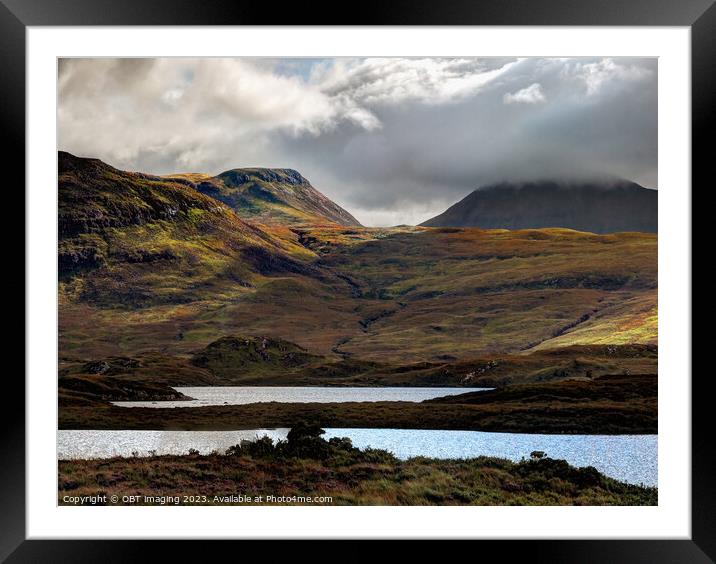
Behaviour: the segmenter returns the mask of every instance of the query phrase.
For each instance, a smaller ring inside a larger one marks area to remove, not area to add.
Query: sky
[[[657,60],[653,58],[282,58],[211,58],[99,59],[60,59],[58,82],[58,148],[80,156],[99,158],[117,168],[158,174],[201,172],[216,174],[233,168],[252,167],[296,168],[312,185],[352,213],[365,226],[416,224],[440,213],[481,185],[504,181],[588,179],[602,177],[624,178],[657,189]]]

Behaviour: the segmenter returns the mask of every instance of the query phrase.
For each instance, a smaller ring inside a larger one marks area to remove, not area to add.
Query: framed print
[[[125,559],[176,550],[176,544],[136,544],[139,540],[492,539],[510,556],[573,561],[587,552],[599,561],[710,561],[716,554],[705,382],[692,377],[691,305],[692,187],[706,169],[708,118],[713,112],[715,7],[707,0],[653,7],[640,3],[545,2],[482,6],[429,3],[367,7],[354,21],[334,21],[318,10],[281,12],[245,5],[175,3],[2,2],[6,170],[26,192],[26,380],[8,379],[12,408],[6,411],[1,554],[10,561]],[[182,556],[206,553],[206,544],[181,545]],[[265,550],[295,552],[296,546],[273,543]]]

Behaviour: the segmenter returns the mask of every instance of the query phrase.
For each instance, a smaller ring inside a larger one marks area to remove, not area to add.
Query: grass
[[[329,204],[290,171],[236,170],[215,178],[189,173],[165,177],[123,172],[98,161],[60,153],[59,198],[60,350],[84,359],[158,351],[174,355],[188,355],[226,334],[263,335],[291,341],[316,354],[392,363],[434,361],[449,356],[457,359],[577,344],[657,343],[657,235],[626,233],[597,235],[564,229],[508,230],[341,226],[315,213]],[[250,223],[239,217],[249,209]],[[286,222],[287,208],[296,216]],[[237,206],[248,197],[251,205]]]
[[[59,461],[59,480],[58,503],[67,505],[66,496],[117,495],[120,505],[124,495],[139,496],[138,504],[154,504],[143,496],[171,497],[170,503],[207,505],[246,504],[242,501],[225,501],[220,498],[234,494],[250,497],[250,504],[282,504],[266,500],[267,496],[286,497],[290,505],[308,504],[300,500],[292,501],[293,496],[323,498],[318,504],[346,505],[657,505],[658,495],[657,488],[628,485],[602,475],[594,467],[574,468],[564,461],[547,458],[517,462],[485,457],[466,460],[439,460],[420,457],[402,461],[384,451],[355,449],[347,439],[333,439],[329,442],[316,438],[301,439],[301,448],[292,448],[290,437],[288,443],[251,445],[244,443],[226,454],[167,456]]]
[[[124,380],[173,385],[215,385],[378,386],[499,387],[511,384],[582,378],[588,379],[610,374],[657,373],[658,349],[651,345],[575,345],[553,349],[536,350],[526,354],[494,354],[461,360],[449,359],[405,364],[367,361],[352,357],[337,360],[332,356],[314,354],[290,342],[274,338],[232,335],[220,338],[192,355],[171,356],[154,352],[133,356],[114,356],[78,361],[66,355],[61,364],[60,377],[75,376],[98,377],[92,367],[102,362],[110,368],[103,376],[111,375]],[[182,334],[184,340],[190,339],[191,335]]]
[[[263,335],[291,341],[316,354],[392,363],[434,361],[449,356],[462,360],[479,355],[583,344],[657,343],[657,236],[631,233],[597,235],[561,229],[507,231],[472,229],[345,227],[309,214],[298,222],[242,220],[235,211],[196,188],[212,180],[200,175],[153,176],[119,171],[101,162],[61,153],[59,183],[59,258],[60,350],[82,359],[160,351],[172,355],[188,355],[226,334]],[[244,192],[242,187],[224,186],[226,193]],[[262,190],[284,194],[268,184]]]
[[[448,356],[461,360],[483,354],[506,353],[579,344],[656,344],[656,238],[649,235],[596,236],[571,232],[548,233],[548,239],[530,239],[523,233],[479,230],[398,232],[375,239],[350,240],[344,232],[362,233],[361,228],[317,230],[315,242],[294,257],[306,270],[260,273],[237,254],[224,254],[206,240],[193,242],[186,234],[174,233],[177,244],[163,247],[146,228],[126,227],[126,242],[110,244],[111,249],[144,248],[151,257],[168,248],[178,259],[134,264],[115,254],[103,268],[75,274],[71,281],[61,283],[60,350],[72,350],[85,358],[159,350],[187,355],[225,334],[264,335],[291,341],[319,355],[350,355],[366,360],[401,363],[438,360]],[[295,233],[278,230],[265,233],[278,245],[296,244]],[[361,236],[376,237],[379,233],[370,229]],[[110,243],[116,238],[110,229],[108,236]],[[176,338],[181,331],[189,340]]]
[[[361,284],[362,295],[381,298],[384,308],[394,309],[396,313],[379,321],[341,347],[344,352],[375,359],[389,355],[427,359],[446,354],[461,357],[471,354],[603,342],[607,334],[617,342],[655,343],[656,329],[651,320],[640,315],[645,303],[656,303],[656,236],[643,234],[595,235],[560,229],[510,231],[469,229],[436,230],[399,234],[377,241],[342,247],[322,259],[330,266],[341,269]],[[574,337],[580,329],[585,338]]]

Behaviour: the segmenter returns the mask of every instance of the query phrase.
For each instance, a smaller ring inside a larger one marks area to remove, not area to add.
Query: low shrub
[[[334,465],[350,464],[358,462],[375,463],[392,463],[397,460],[393,454],[384,450],[368,448],[362,451],[354,446],[348,437],[334,437],[328,440],[321,437],[326,431],[319,426],[311,423],[301,422],[292,427],[285,441],[280,440],[276,443],[270,438],[266,436],[251,441],[245,440],[228,448],[226,452],[226,456],[247,456],[255,458],[293,458],[312,459],[325,461],[330,459]]]

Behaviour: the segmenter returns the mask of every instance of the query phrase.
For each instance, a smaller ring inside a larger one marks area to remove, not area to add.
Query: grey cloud
[[[489,59],[463,59],[269,60],[80,60],[60,61],[59,148],[104,159],[118,167],[161,173],[191,170],[214,173],[240,166],[270,166],[298,168],[317,187],[368,225],[422,221],[439,212],[481,184],[500,180],[600,176],[621,176],[651,187],[657,187],[657,61],[653,59]],[[535,99],[534,84],[539,84],[540,103],[505,103],[506,97],[531,88]]]

